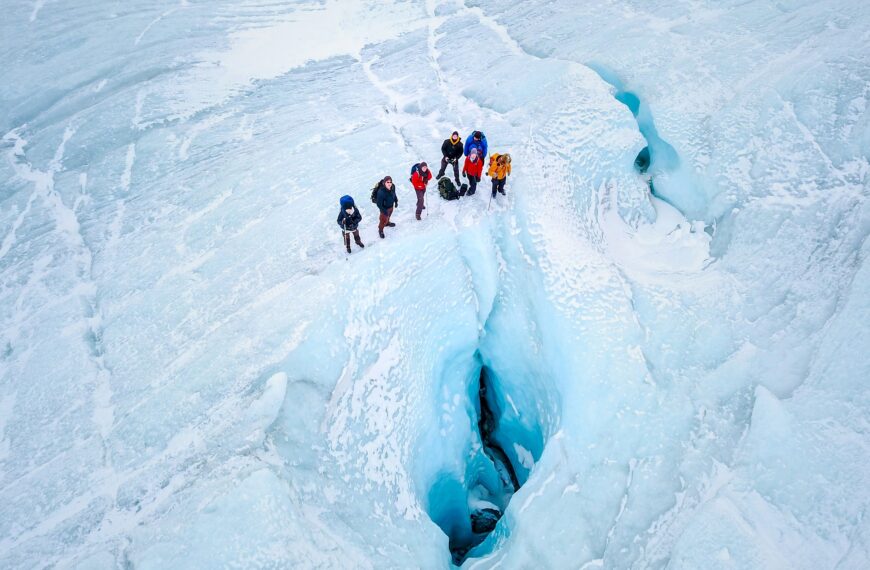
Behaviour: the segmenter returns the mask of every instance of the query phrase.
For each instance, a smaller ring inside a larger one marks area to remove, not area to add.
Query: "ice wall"
[[[449,539],[437,522],[464,521],[482,460],[473,381],[486,366],[500,414],[502,446],[523,481],[492,533],[468,555],[463,567],[858,568],[868,565],[866,393],[868,184],[867,61],[866,8],[849,2],[761,4],[484,2],[165,3],[16,4],[3,11],[0,93],[0,566],[13,568],[450,567]],[[489,205],[486,182],[476,197],[448,203],[429,193],[425,220],[416,223],[406,173],[415,161],[437,164],[440,141],[456,128],[464,136],[484,128],[493,151],[511,151],[514,167],[507,194]],[[368,189],[386,173],[400,184],[397,226],[380,241]],[[345,256],[335,222],[339,196],[348,192],[362,208],[364,250]],[[658,140],[674,151],[670,161],[654,154],[646,177],[634,168],[638,153]]]

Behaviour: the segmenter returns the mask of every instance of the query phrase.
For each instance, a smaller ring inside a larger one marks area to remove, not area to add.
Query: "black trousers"
[[[448,163],[452,160],[452,164],[454,172],[454,178],[458,187],[460,183],[459,178],[460,178],[459,173],[458,159],[453,159],[449,160],[447,157],[443,157],[441,161],[441,166],[436,178],[441,178],[444,174]]]
[[[506,178],[500,180],[493,177],[492,182],[492,197],[495,197],[497,191],[504,195],[505,191],[504,192],[506,182]]]
[[[468,188],[467,195],[471,195],[475,194],[477,185],[481,181],[479,177],[468,175]]]

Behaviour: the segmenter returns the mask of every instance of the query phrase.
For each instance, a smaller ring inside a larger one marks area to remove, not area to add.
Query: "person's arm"
[[[352,219],[357,225],[361,222],[362,218],[361,211],[357,208],[355,208],[355,212],[353,215]]]
[[[441,151],[442,149],[442,154],[445,158],[449,158],[450,150],[450,142],[449,140],[445,140],[442,144]]]
[[[337,218],[337,223],[340,227],[344,228],[343,223],[344,210],[342,209],[339,213],[338,217]]]
[[[511,165],[509,162],[506,166],[506,171],[507,175],[510,175],[511,173]]]

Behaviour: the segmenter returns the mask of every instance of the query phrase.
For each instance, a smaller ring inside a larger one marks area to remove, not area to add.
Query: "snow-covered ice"
[[[756,2],[515,0],[329,0],[305,2],[37,2],[7,2],[0,30],[0,568],[450,568],[449,540],[467,540],[474,509],[505,509],[493,533],[467,553],[463,568],[870,568],[870,353],[870,206],[870,58],[870,6],[849,0]],[[473,197],[445,203],[430,186],[424,220],[415,221],[409,167],[420,159],[438,165],[440,143],[453,131],[485,130],[491,152],[511,152],[514,170],[504,195],[489,203],[488,178]],[[478,423],[482,369],[498,421],[493,435],[522,486],[504,494]],[[399,204],[385,240],[378,239],[370,188],[387,173],[399,183]],[[342,194],[352,194],[361,211],[364,249],[345,255],[335,217]],[[650,155],[640,172],[634,163],[645,148]]]

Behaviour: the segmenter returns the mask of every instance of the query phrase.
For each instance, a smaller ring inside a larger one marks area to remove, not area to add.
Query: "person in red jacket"
[[[468,157],[465,159],[462,171],[462,176],[467,178],[469,182],[468,196],[475,194],[477,183],[481,180],[484,161],[478,155],[476,149],[472,149]]]
[[[411,179],[411,182],[417,195],[416,214],[416,219],[420,221],[422,211],[425,207],[424,202],[424,196],[427,185],[432,176],[431,171],[430,171],[426,162],[421,162],[419,165],[419,169],[414,169]]]

